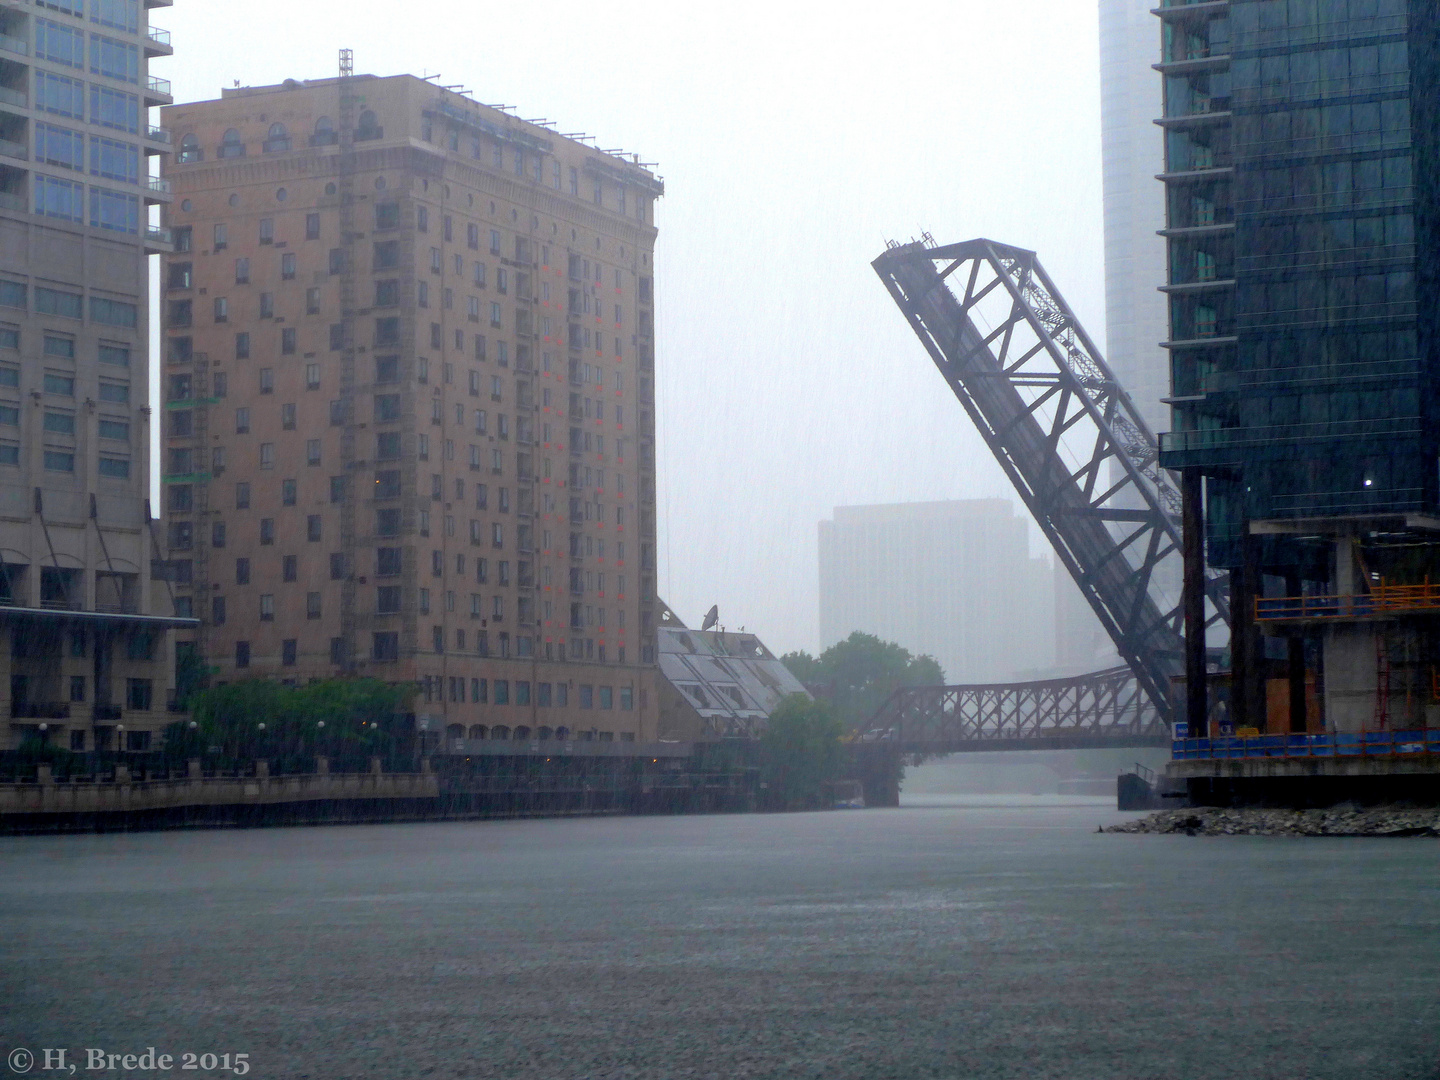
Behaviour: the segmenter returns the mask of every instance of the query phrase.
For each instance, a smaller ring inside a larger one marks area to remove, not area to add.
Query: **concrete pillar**
[[[1351,537],[1343,535],[1336,539],[1334,554],[1335,573],[1334,588],[1336,596],[1347,597],[1356,595],[1355,565],[1353,541]],[[1348,606],[1342,604],[1342,611],[1348,613]]]
[[[130,771],[127,765],[121,764],[115,765],[115,784],[130,784]]]
[[[200,759],[190,759],[187,763],[187,775],[189,779],[194,780],[202,779],[202,764]]]
[[[371,757],[370,769],[371,773],[378,776],[383,772],[381,757]]]
[[[1248,644],[1252,635],[1254,594],[1249,589],[1249,577],[1243,567],[1229,570],[1231,610],[1229,716],[1236,729],[1254,724],[1248,707],[1250,699],[1248,691],[1251,679],[1251,651]]]
[[[268,760],[262,759],[257,759],[255,767],[255,774],[257,778],[268,778],[270,774]]]
[[[1206,682],[1206,655],[1204,597],[1203,477],[1198,469],[1189,468],[1182,471],[1183,602],[1187,691],[1185,713],[1189,736],[1194,738],[1207,736],[1208,692]]]
[[[321,756],[316,758],[316,775],[329,775],[329,762],[327,757]]]
[[[1324,657],[1324,709],[1327,729],[1340,732],[1358,732],[1369,726],[1374,716],[1378,682],[1375,624],[1351,623],[1327,627],[1323,641]],[[1341,598],[1358,595],[1357,571],[1353,537],[1342,534],[1335,539],[1333,592]],[[1341,604],[1342,617],[1354,610],[1342,599]]]
[[[37,783],[41,786],[47,786],[53,784],[53,777],[51,764],[42,763],[37,766]]]

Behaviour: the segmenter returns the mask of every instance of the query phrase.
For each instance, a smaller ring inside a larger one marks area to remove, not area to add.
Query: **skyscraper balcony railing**
[[[1160,434],[1160,450],[1162,454],[1234,449],[1244,446],[1360,438],[1397,438],[1418,437],[1421,433],[1421,422],[1419,417],[1388,417],[1372,419],[1254,427],[1237,427],[1168,432]]]
[[[6,104],[21,108],[28,108],[28,96],[23,90],[0,86],[0,104]]]

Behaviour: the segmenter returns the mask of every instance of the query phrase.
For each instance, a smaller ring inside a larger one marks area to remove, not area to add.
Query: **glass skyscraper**
[[[1440,659],[1440,489],[1437,483],[1437,269],[1440,181],[1440,6],[1433,0],[1174,0],[1161,9],[1165,134],[1172,427],[1161,439],[1161,463],[1182,472],[1191,524],[1200,520],[1203,476],[1204,564],[1231,570],[1233,716],[1257,729],[1276,722],[1266,680],[1287,674],[1290,685],[1289,731],[1440,724],[1440,696],[1433,692]],[[1203,683],[1199,589],[1200,548],[1188,544],[1188,685]],[[1191,696],[1187,716],[1197,724],[1205,703]]]
[[[1162,8],[1168,218],[1173,430],[1162,439],[1162,459],[1168,467],[1205,472],[1210,565],[1239,567],[1244,522],[1430,513],[1437,505],[1435,281],[1437,5],[1430,0],[1236,0],[1172,5]],[[1267,540],[1263,559],[1270,567],[1328,579],[1315,547]]]

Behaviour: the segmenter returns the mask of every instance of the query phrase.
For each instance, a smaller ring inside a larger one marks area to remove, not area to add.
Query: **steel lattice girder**
[[[1182,609],[1178,596],[1167,597],[1164,582],[1181,580],[1180,496],[1169,474],[1159,466],[1157,440],[1032,252],[983,239],[940,247],[919,242],[891,247],[872,264],[1016,489],[1159,714],[1171,717],[1170,680],[1183,672]],[[1229,619],[1225,579],[1217,575],[1206,580],[1212,622]],[[993,327],[983,334],[975,321],[982,310],[994,316]]]
[[[859,740],[864,744],[884,745],[906,753],[934,753],[1027,746],[1035,749],[1117,745],[1168,745],[1167,726],[1130,668],[1123,666],[1073,678],[1020,683],[901,688],[891,695]]]

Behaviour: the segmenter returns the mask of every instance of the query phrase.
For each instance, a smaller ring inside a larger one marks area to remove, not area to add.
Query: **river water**
[[[258,1078],[750,1078],[1301,1078],[1438,1080],[1440,1073],[1440,845],[1432,840],[1208,838],[1095,834],[1096,825],[1124,819],[1107,799],[911,797],[901,809],[810,814],[510,821],[0,839],[0,1052],[66,1048],[80,1076],[158,1074],[87,1071],[83,1051],[172,1053],[175,1076],[185,1054],[245,1055]]]

